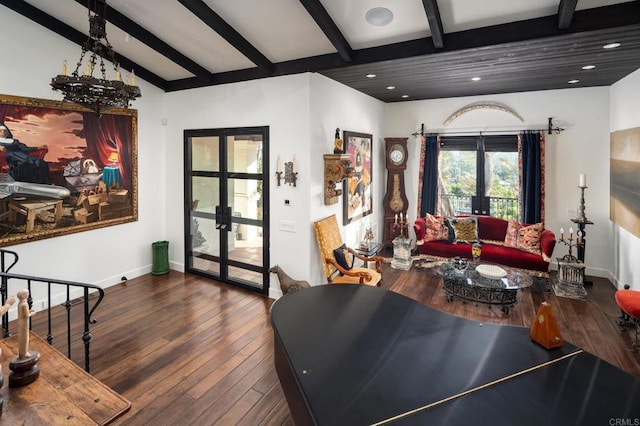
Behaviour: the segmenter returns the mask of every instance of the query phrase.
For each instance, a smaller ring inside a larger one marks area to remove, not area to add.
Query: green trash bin
[[[152,243],[152,275],[160,275],[168,273],[169,271],[168,249],[169,243],[168,241],[159,241]]]

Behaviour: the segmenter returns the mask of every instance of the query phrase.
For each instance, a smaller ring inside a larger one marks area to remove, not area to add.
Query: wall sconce
[[[298,174],[296,157],[294,154],[292,162],[284,162],[285,169],[284,170],[284,183],[296,187],[297,175]],[[280,155],[278,155],[277,160],[276,166],[277,186],[281,186],[282,173],[282,167]]]
[[[329,205],[337,203],[340,195],[342,195],[342,190],[336,188],[336,184],[340,183],[345,177],[351,177],[353,172],[349,155],[345,154],[324,154],[324,199],[325,205]]]

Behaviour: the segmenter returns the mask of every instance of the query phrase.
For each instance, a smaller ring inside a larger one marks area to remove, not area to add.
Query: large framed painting
[[[138,210],[137,183],[137,111],[130,109],[113,109],[98,116],[94,112],[72,103],[42,99],[0,95],[0,247],[116,225],[137,220]]]
[[[640,127],[613,132],[610,137],[610,219],[615,223],[640,238]]]
[[[344,180],[343,199],[343,224],[346,225],[372,213],[372,191],[371,187],[372,181],[372,135],[368,134],[345,131],[343,132],[344,152],[349,155],[353,172],[352,177]]]

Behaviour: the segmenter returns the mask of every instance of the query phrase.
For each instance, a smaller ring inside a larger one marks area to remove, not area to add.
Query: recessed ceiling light
[[[619,47],[621,44],[617,42],[613,42],[615,43],[610,43],[603,46],[603,48],[607,49],[611,49]]]
[[[410,96],[407,94],[405,94],[400,97],[404,98],[408,98]]]
[[[395,89],[395,86],[387,86],[386,89],[391,90]]]
[[[571,84],[575,84],[579,82],[579,80],[577,79],[571,79],[573,80],[569,80],[568,83]]]
[[[377,26],[383,26],[387,25],[392,22],[393,18],[393,13],[389,9],[382,7],[376,7],[367,11],[365,17],[366,21],[372,25]]]
[[[474,81],[480,81],[481,79],[481,77],[472,77],[471,80]]]
[[[586,65],[581,68],[584,70],[591,70],[597,67],[594,65]]]
[[[376,74],[370,73],[371,74],[367,74],[366,77],[369,78],[375,78],[376,76]]]

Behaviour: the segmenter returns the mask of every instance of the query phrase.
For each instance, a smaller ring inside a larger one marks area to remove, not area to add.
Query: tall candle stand
[[[566,240],[562,234],[558,242],[567,245],[569,252],[560,259],[567,262],[578,262],[579,260],[577,257],[573,256],[573,248],[580,248],[583,244],[583,240],[581,235],[577,235],[575,244],[574,242],[573,233],[570,233],[569,238]]]
[[[579,188],[581,192],[580,201],[578,208],[577,218],[570,220],[577,224],[578,228],[577,235],[579,239],[580,243],[577,247],[577,259],[584,264],[585,260],[586,238],[585,240],[586,233],[585,229],[586,225],[594,224],[593,222],[587,219],[585,212],[585,198],[584,196],[586,187],[588,186],[580,184]],[[584,279],[584,285],[591,285],[592,281],[588,279]]]

